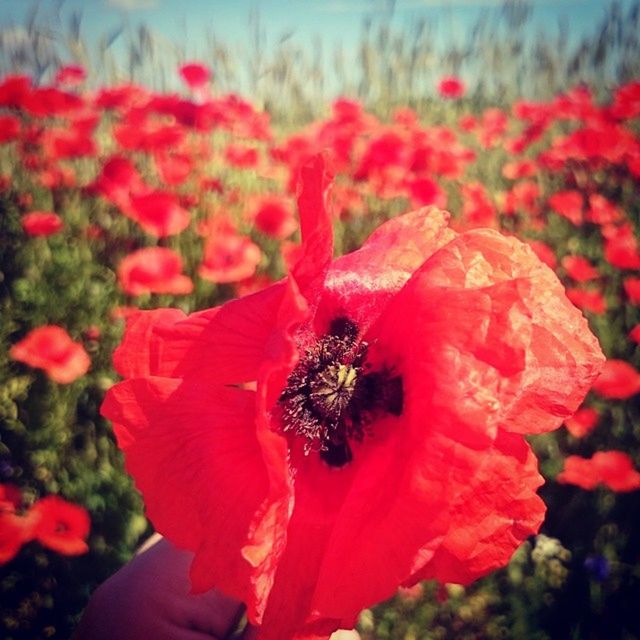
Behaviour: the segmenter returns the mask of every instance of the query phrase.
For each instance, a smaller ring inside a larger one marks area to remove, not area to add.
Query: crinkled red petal
[[[316,324],[321,332],[330,319],[343,315],[348,316],[359,326],[362,333],[381,314],[392,297],[401,289],[414,271],[438,249],[453,239],[457,235],[447,227],[449,215],[431,206],[390,220],[377,229],[368,239],[359,250],[340,257],[333,262],[327,274]]]
[[[451,514],[450,527],[442,542],[429,562],[406,581],[409,585],[419,580],[436,578],[441,582],[467,584],[497,568],[507,564],[513,553],[524,540],[538,531],[543,521],[546,507],[535,491],[544,482],[537,469],[537,459],[526,442],[517,434],[502,432],[498,435],[494,446],[483,452],[481,462],[475,474],[469,477],[461,492],[448,507]]]
[[[485,445],[495,437],[497,426],[518,433],[541,433],[558,427],[562,420],[574,412],[602,367],[603,355],[583,316],[567,299],[556,276],[540,262],[526,245],[488,230],[468,232],[447,245],[423,265],[395,298],[373,334],[379,338],[379,351],[404,372],[406,395],[413,394],[430,421],[446,431],[460,431],[467,444]]]

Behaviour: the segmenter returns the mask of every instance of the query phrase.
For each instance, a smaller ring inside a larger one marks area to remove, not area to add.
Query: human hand
[[[216,590],[196,595],[190,594],[189,569],[193,554],[176,548],[163,538],[148,546],[95,591],[74,636],[74,640],[209,640],[225,640],[231,637],[242,617],[244,610],[243,605]],[[255,629],[249,627],[237,638],[244,640],[255,638]]]
[[[193,554],[176,548],[159,536],[154,536],[131,561],[110,578],[95,591],[72,640],[208,640],[255,640],[258,630],[249,626],[237,635],[236,630],[244,612],[244,605],[215,590],[199,595],[190,595],[189,568]],[[361,636],[355,631],[337,631],[330,640],[359,640]]]

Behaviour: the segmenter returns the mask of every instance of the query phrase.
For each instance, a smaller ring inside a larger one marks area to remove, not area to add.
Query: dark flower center
[[[365,341],[358,341],[358,327],[347,318],[339,317],[332,321],[328,332],[302,354],[298,363],[289,376],[287,384],[278,401],[282,409],[283,430],[305,438],[305,452],[318,451],[323,460],[332,466],[340,467],[352,460],[352,451],[348,440],[361,441],[365,435],[371,432],[370,424],[375,418],[387,413],[398,416],[402,413],[403,401],[402,377],[392,374],[389,369],[374,371],[366,360],[369,344]]]

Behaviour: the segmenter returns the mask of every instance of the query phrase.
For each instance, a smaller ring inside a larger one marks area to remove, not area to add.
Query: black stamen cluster
[[[348,439],[362,440],[375,413],[382,412],[400,415],[402,411],[403,394],[401,377],[391,375],[388,370],[374,372],[369,370],[366,360],[369,344],[365,341],[359,341],[357,325],[347,318],[340,317],[333,320],[327,333],[303,353],[298,363],[289,376],[287,384],[278,401],[282,409],[283,432],[292,432],[306,439],[305,452],[319,451],[322,458],[332,466],[342,466],[353,458]]]

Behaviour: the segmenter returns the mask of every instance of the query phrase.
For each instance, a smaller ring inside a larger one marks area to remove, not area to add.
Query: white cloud
[[[111,7],[130,11],[144,9],[151,9],[157,7],[159,1],[155,0],[106,0],[107,4]]]

